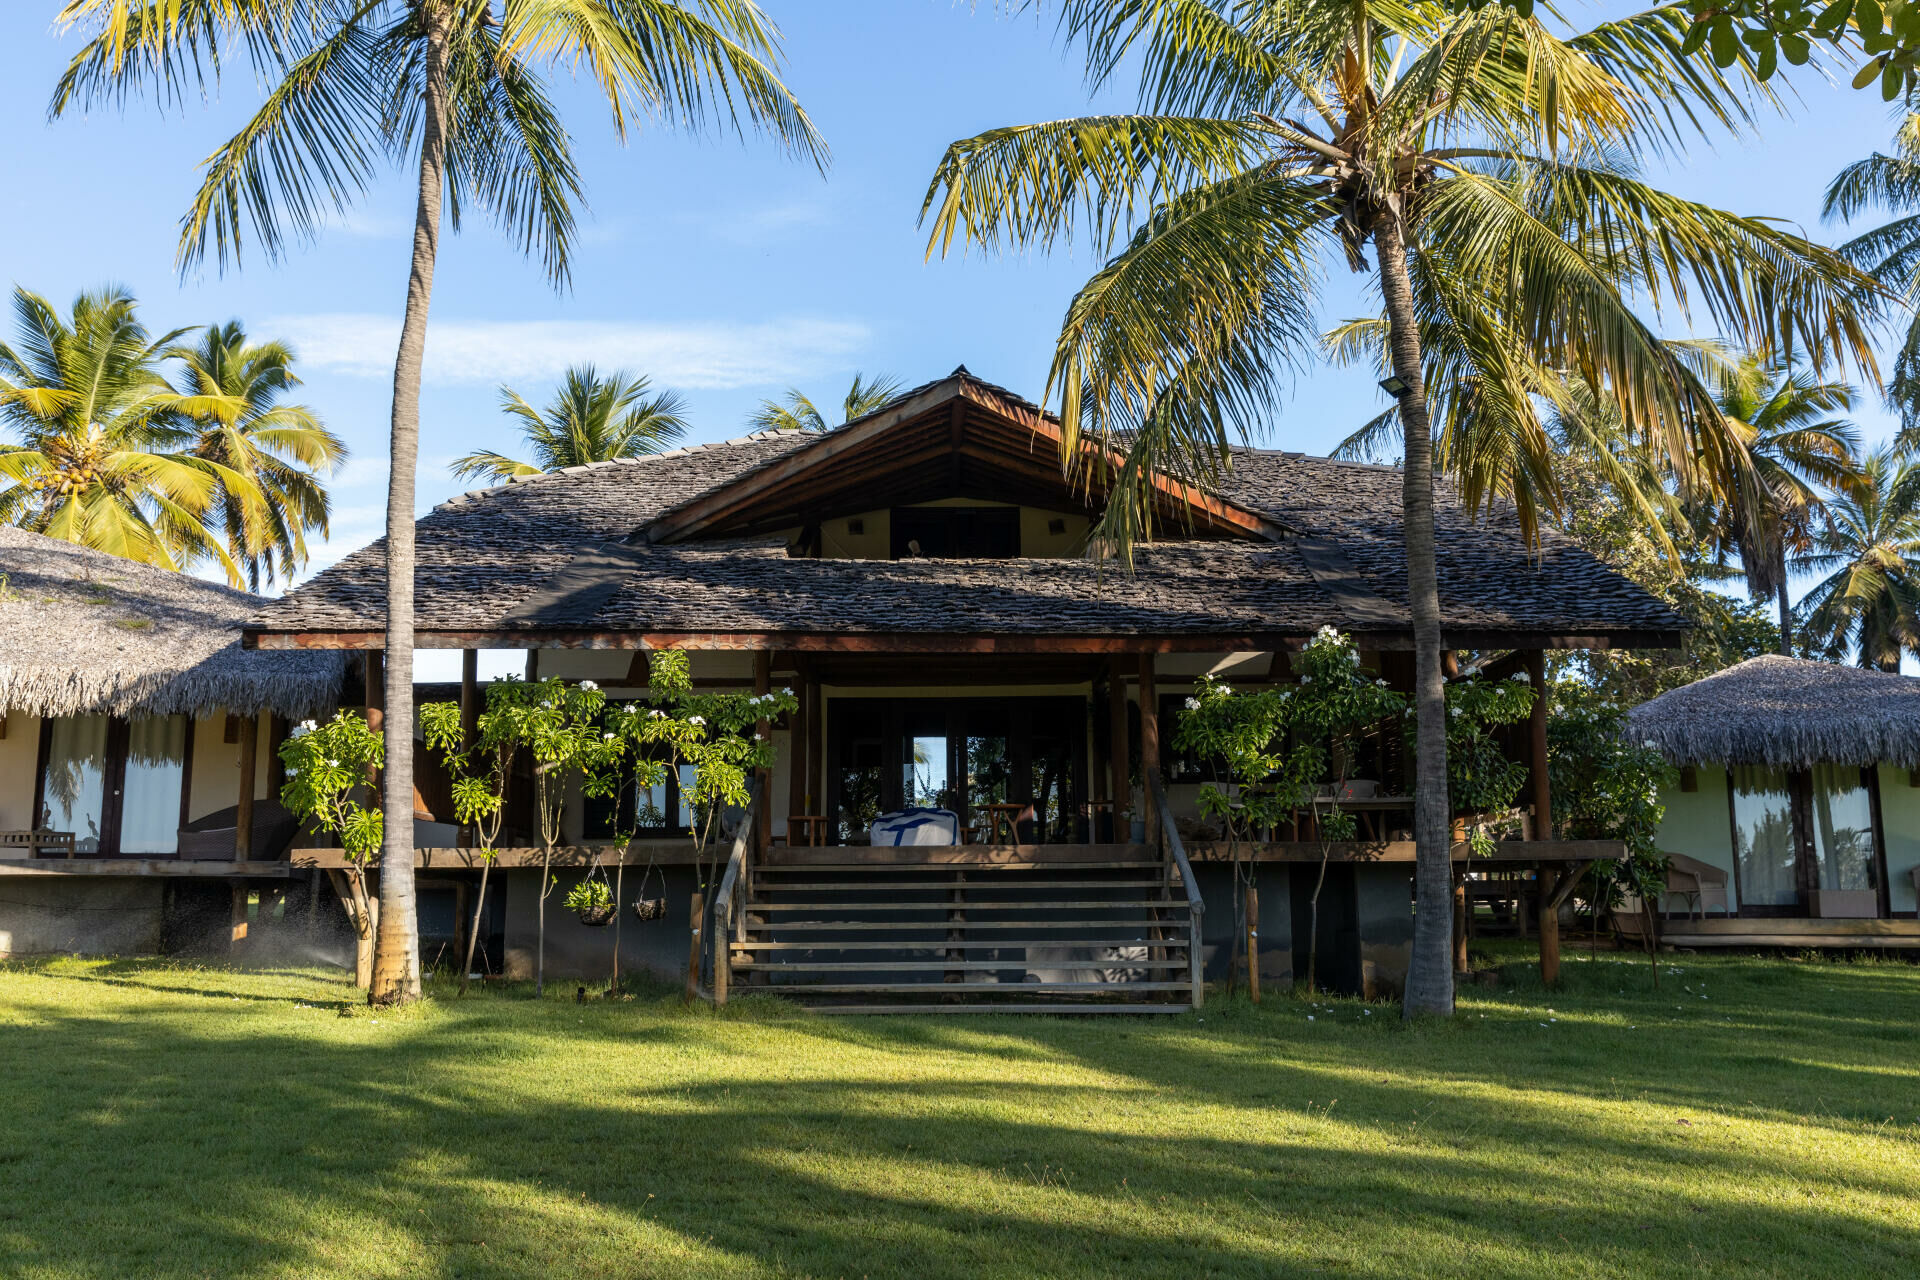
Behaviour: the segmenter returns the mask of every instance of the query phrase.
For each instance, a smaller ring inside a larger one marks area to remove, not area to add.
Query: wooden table
[[[790,847],[800,847],[804,841],[805,847],[819,847],[827,844],[827,818],[822,815],[790,814],[787,823],[787,842]]]

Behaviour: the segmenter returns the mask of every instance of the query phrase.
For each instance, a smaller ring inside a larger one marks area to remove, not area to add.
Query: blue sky
[[[788,78],[834,149],[826,177],[764,142],[640,132],[622,148],[586,91],[562,85],[590,202],[570,293],[559,294],[489,226],[476,221],[442,243],[423,405],[421,509],[460,490],[445,463],[476,446],[518,451],[495,402],[500,380],[540,402],[566,363],[584,358],[645,373],[688,396],[698,441],[735,435],[758,400],[794,385],[836,402],[856,369],[922,382],[965,362],[976,373],[1037,397],[1062,309],[1095,264],[1084,253],[927,261],[916,219],[928,177],[947,142],[992,127],[1089,111],[1078,62],[1047,23],[959,0],[765,0],[787,33]],[[335,533],[316,566],[370,541],[382,521],[389,365],[405,281],[411,209],[407,176],[392,173],[337,227],[277,265],[251,254],[240,271],[180,279],[172,268],[178,217],[192,195],[198,162],[230,134],[259,98],[249,76],[230,78],[217,101],[164,115],[144,105],[47,123],[46,95],[74,44],[50,29],[56,2],[14,2],[0,12],[0,110],[8,143],[0,189],[0,279],[65,301],[81,288],[111,281],[131,286],[156,329],[241,317],[254,333],[295,342],[308,401],[347,439],[356,457],[337,478]],[[1886,143],[1893,120],[1876,95],[1803,76],[1793,119],[1767,119],[1759,142],[1718,139],[1649,174],[1680,193],[1838,237],[1818,222],[1819,194],[1837,166]],[[1384,402],[1363,369],[1307,371],[1261,443],[1316,452],[1326,450]],[[1334,321],[1362,310],[1355,278],[1329,279],[1325,315]],[[1888,434],[1891,418],[1870,404],[1857,416],[1869,441]],[[1580,26],[1624,7],[1568,7]]]

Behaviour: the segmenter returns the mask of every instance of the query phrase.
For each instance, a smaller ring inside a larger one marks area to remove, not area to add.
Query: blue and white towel
[[[878,846],[955,845],[960,843],[958,814],[944,809],[915,807],[879,815],[870,827],[870,844]]]

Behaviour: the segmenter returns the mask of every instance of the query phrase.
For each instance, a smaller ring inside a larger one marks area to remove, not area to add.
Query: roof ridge
[[[700,452],[745,444],[765,439],[802,434],[797,432],[769,429],[719,440],[684,445],[650,454],[602,460],[520,476],[513,476],[498,484],[465,491],[434,505],[433,511],[452,509],[526,485],[603,468],[646,464],[664,459],[691,456]]]

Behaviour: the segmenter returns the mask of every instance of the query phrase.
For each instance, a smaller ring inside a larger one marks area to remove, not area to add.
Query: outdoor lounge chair
[[[1728,874],[1725,870],[1681,854],[1668,854],[1669,864],[1663,897],[1680,896],[1687,900],[1689,913],[1698,918],[1703,918],[1713,899],[1717,898],[1719,908],[1725,914],[1732,913],[1727,887]]]

